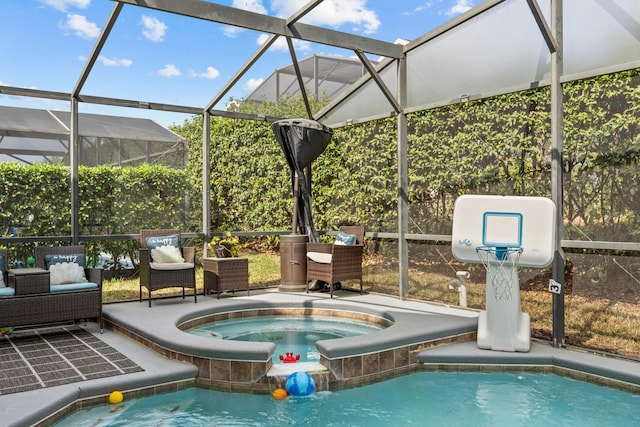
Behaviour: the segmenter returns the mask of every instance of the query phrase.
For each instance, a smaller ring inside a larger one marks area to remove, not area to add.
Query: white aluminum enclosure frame
[[[286,38],[295,64],[295,52],[290,41],[297,39],[347,49],[361,59],[368,73],[321,111],[313,113],[307,103],[308,116],[335,127],[397,115],[398,176],[398,228],[392,237],[397,237],[399,244],[399,295],[406,298],[408,287],[408,239],[430,237],[408,234],[408,203],[407,114],[416,111],[546,85],[551,86],[552,122],[552,197],[558,208],[558,224],[562,225],[562,82],[640,66],[640,1],[629,0],[487,0],[451,21],[404,46],[303,23],[299,20],[323,1],[312,0],[288,19],[277,18],[200,0],[115,0],[113,8],[74,88],[68,93],[0,86],[0,93],[70,101],[72,118],[70,133],[73,150],[77,150],[78,138],[77,124],[78,104],[82,102],[134,108],[178,112],[203,116],[203,234],[209,236],[209,200],[206,194],[209,187],[209,120],[211,116],[273,121],[279,118],[222,111],[213,109],[280,36]],[[146,101],[93,96],[83,93],[83,87],[124,6],[145,8],[267,33],[270,37],[245,63],[206,106],[180,106]],[[554,345],[561,345],[564,339],[563,310],[563,294],[554,299]],[[564,255],[561,249],[562,228],[558,227],[556,258],[553,265],[553,278],[562,284]],[[72,211],[77,211],[77,158],[74,153],[72,172]],[[73,217],[72,240],[78,241],[77,217]],[[375,66],[365,55],[386,57]],[[597,46],[581,46],[581,40],[598,41]],[[640,244],[627,244],[626,249],[640,250]],[[296,70],[298,83],[304,81]],[[521,43],[514,47],[509,42]]]

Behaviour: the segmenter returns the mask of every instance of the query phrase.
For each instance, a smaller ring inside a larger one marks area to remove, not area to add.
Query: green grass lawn
[[[280,258],[279,254],[268,253],[264,254],[258,253],[239,254],[249,259],[249,284],[250,288],[263,288],[278,285],[280,280]],[[103,302],[107,303],[111,302],[137,300],[139,297],[139,280],[137,275],[129,279],[114,279],[106,280],[103,284]],[[199,293],[203,292],[203,270],[200,268],[196,270],[196,284]],[[176,288],[154,291],[154,295],[177,295],[181,294],[181,290]],[[147,298],[146,290],[143,290],[143,298]]]

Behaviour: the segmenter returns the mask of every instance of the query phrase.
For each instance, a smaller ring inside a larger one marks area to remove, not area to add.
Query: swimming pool
[[[591,425],[621,426],[640,425],[640,396],[552,374],[532,373],[503,373],[437,372],[418,372],[363,387],[331,392],[321,392],[305,398],[288,398],[279,402],[266,395],[231,393],[194,388],[147,398],[126,400],[121,406],[100,406],[78,411],[55,425],[59,427],[84,425],[101,426],[146,426],[150,425],[181,426],[241,425],[264,426],[298,425],[349,426],[367,425],[368,427],[418,425],[441,426],[586,426]]]
[[[240,341],[261,342],[272,342],[276,344],[273,360],[274,364],[280,362],[279,356],[286,357],[287,353],[291,353],[295,356],[300,356],[298,361],[320,361],[320,354],[314,344],[320,340],[335,339],[363,335],[383,329],[381,325],[357,320],[337,317],[313,315],[309,316],[297,315],[270,315],[266,316],[256,316],[211,322],[184,330],[193,335],[209,337],[213,339],[224,339]]]

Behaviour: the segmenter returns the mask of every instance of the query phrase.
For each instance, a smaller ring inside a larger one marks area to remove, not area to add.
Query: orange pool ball
[[[282,400],[287,398],[288,396],[288,394],[284,389],[280,388],[276,388],[272,393],[272,397],[277,400]]]

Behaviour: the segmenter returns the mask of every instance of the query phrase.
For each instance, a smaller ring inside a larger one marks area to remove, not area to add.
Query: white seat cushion
[[[150,268],[156,270],[177,270],[190,269],[194,268],[194,263],[189,263],[185,262],[179,263],[164,263],[152,262],[150,264]]]
[[[328,264],[330,264],[332,259],[332,254],[319,252],[307,252],[307,257],[311,260],[317,263]]]

